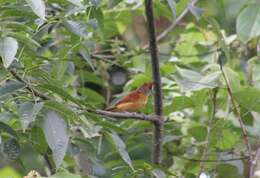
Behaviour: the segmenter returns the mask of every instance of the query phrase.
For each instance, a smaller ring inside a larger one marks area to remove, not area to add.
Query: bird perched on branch
[[[142,108],[146,105],[150,94],[153,87],[153,82],[149,82],[142,85],[142,86],[131,92],[118,101],[111,107],[106,108],[106,111],[122,111],[133,112],[138,110]]]

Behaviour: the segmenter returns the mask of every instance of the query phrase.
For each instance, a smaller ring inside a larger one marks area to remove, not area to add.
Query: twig
[[[38,97],[44,100],[48,100],[51,99],[47,96],[41,93],[30,86],[27,81],[26,81],[19,76],[14,69],[11,69],[10,72],[16,80],[17,80],[25,84],[26,85],[26,89],[32,93],[33,95]]]
[[[226,159],[194,159],[181,156],[174,156],[179,158],[181,159],[188,160],[186,161],[199,162],[214,162],[212,163],[217,162],[228,162],[238,160],[242,160],[249,159],[249,156],[240,157],[236,158]]]
[[[183,11],[175,20],[171,25],[160,34],[156,37],[156,41],[158,42],[160,41],[168,35],[168,33],[170,33],[178,24],[186,15],[189,11],[188,7],[186,7]],[[192,5],[193,5],[199,0],[193,0],[189,3]],[[143,49],[145,49],[149,47],[149,45],[147,44],[143,46]]]
[[[154,95],[154,103],[155,115],[156,115],[158,119],[156,120],[159,122],[154,122],[154,127],[155,127],[154,131],[153,162],[155,164],[159,165],[161,162],[161,148],[162,146],[163,128],[164,123],[163,118],[163,113],[161,83],[160,71],[157,45],[156,36],[156,31],[154,21],[153,5],[153,1],[151,0],[145,0],[145,9],[148,26],[148,29],[150,41],[149,43],[151,55],[152,68],[154,85],[155,94]]]
[[[252,162],[251,145],[250,145],[247,132],[244,126],[240,112],[240,111],[237,105],[233,94],[227,77],[223,69],[223,68],[220,58],[219,60],[220,70],[221,70],[223,77],[227,87],[228,94],[230,97],[232,104],[234,108],[234,112],[238,119],[240,127],[242,131],[242,134],[244,142],[246,146],[249,157],[248,163],[249,169],[250,170],[251,166]],[[249,173],[248,178],[250,178],[252,177],[251,172],[252,171],[249,171]]]
[[[43,154],[44,159],[50,171],[50,172],[52,176],[55,172],[55,169],[52,165],[50,160],[46,152],[45,154]]]
[[[213,92],[212,95],[212,109],[211,114],[208,125],[207,130],[206,144],[202,155],[202,160],[207,160],[208,156],[208,152],[211,132],[213,120],[214,120],[216,111],[216,98],[218,90],[218,88],[215,88],[211,91]],[[201,174],[204,170],[204,167],[205,165],[203,161],[200,164],[200,171],[198,175],[196,176],[199,178]]]
[[[91,109],[87,109],[84,111],[94,113],[105,116],[114,118],[119,119],[123,119],[121,120],[128,119],[141,120],[146,121],[155,122],[157,121],[157,117],[143,114],[136,113],[130,112],[114,112],[102,110],[97,109],[95,110]]]

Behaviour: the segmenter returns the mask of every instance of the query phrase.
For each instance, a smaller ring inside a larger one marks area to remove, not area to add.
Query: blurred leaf
[[[80,88],[79,91],[88,101],[88,102],[92,103],[90,102],[97,103],[105,103],[105,101],[104,97],[95,91],[88,88]]]
[[[237,101],[239,105],[243,106],[245,108],[250,111],[255,111],[260,112],[260,90],[256,88],[250,87],[249,87],[233,93],[236,101]]]
[[[223,69],[227,78],[232,91],[233,92],[235,92],[241,90],[240,78],[238,73],[228,67],[224,67]]]
[[[0,97],[4,96],[8,94],[10,94],[24,87],[25,85],[23,83],[19,82],[16,81],[16,82],[11,81],[6,83],[0,87]]]
[[[5,37],[0,39],[0,56],[2,57],[2,61],[4,65],[5,68],[8,68],[11,64],[15,58],[16,52],[17,54],[18,47],[18,43],[16,39],[11,37]]]
[[[81,2],[81,0],[66,0],[73,4],[80,7],[84,7],[83,6]]]
[[[3,167],[5,168],[1,168],[0,171],[0,177],[5,178],[21,178],[21,174],[20,176],[19,173],[14,169],[10,167]]]
[[[86,24],[83,23],[83,22],[68,20],[66,21],[65,22],[65,26],[72,32],[77,35],[81,37],[87,36],[88,34],[88,32],[86,30]]]
[[[56,112],[52,111],[48,111],[45,116],[44,119],[44,123],[43,125],[45,137],[50,148],[51,148],[56,167],[57,168],[59,168],[64,158],[68,145],[69,140],[69,136],[67,132],[67,125],[64,121],[62,117],[59,116]]]
[[[240,135],[235,132],[234,132],[227,130],[223,130],[220,134],[222,135],[218,135],[218,141],[216,145],[219,149],[224,150],[230,149],[234,148],[235,144],[240,140],[241,140]]]
[[[34,126],[31,131],[31,137],[32,143],[34,147],[39,153],[44,154],[46,153],[48,146],[48,145],[45,138],[44,133],[42,129],[43,128],[37,127],[39,126]]]
[[[68,172],[59,172],[47,178],[81,178],[81,176],[80,175],[72,174]]]
[[[132,162],[126,149],[126,146],[122,139],[116,134],[118,133],[113,132],[109,134],[113,141],[117,150],[119,153],[121,157],[126,163],[127,164],[128,164],[130,168],[134,171],[134,166],[133,168]]]
[[[250,4],[242,10],[237,18],[236,26],[236,30],[240,39],[245,42],[247,42],[253,38],[254,38],[260,35],[260,25],[259,21],[260,17],[260,4],[258,3],[254,3],[256,4]]]
[[[82,48],[79,52],[83,58],[84,60],[85,58],[85,60],[89,65],[94,72],[95,70],[94,65],[93,65],[91,57],[89,54],[88,52],[87,54],[87,51],[83,49]]]
[[[68,100],[74,102],[76,104],[81,105],[81,102],[74,97],[72,96],[68,93],[62,88],[55,85],[49,84],[43,84],[39,85],[39,87],[49,91],[51,91],[57,94],[66,100]]]
[[[175,16],[176,18],[176,4],[175,0],[167,0],[169,6],[172,12],[174,18]]]
[[[27,4],[28,3],[35,14],[42,19],[45,19],[45,5],[43,0],[26,0]]]
[[[188,4],[188,8],[191,13],[195,16],[197,20],[199,20],[203,13],[203,9],[202,9],[191,4]]]
[[[70,109],[63,104],[60,103],[55,101],[45,101],[44,105],[45,107],[55,111],[57,112],[67,119],[75,119],[77,118],[77,114],[75,113]]]
[[[17,159],[20,154],[21,150],[20,151],[20,146],[16,139],[11,138],[11,139],[8,140],[3,143],[3,152],[7,155],[8,159],[13,160]]]
[[[203,126],[197,126],[193,127],[189,129],[188,128],[188,133],[194,138],[198,141],[204,141],[206,139],[207,133],[207,127]]]
[[[153,171],[152,169],[152,173],[155,177],[156,178],[166,178],[166,174],[162,171],[158,169],[154,169]]]
[[[186,96],[177,96],[172,99],[172,103],[171,104],[166,106],[164,110],[164,112],[166,115],[170,114],[170,113],[175,111],[179,111],[183,109],[188,108],[193,106],[193,102],[191,98]]]
[[[39,103],[36,103],[34,104],[30,102],[26,102],[22,103],[19,107],[19,114],[21,118],[21,122],[23,131],[25,131],[31,122],[35,121],[35,119],[38,113],[41,109],[42,108],[44,103],[43,102]]]
[[[6,124],[2,122],[0,122],[0,131],[3,131],[7,133],[16,138],[18,138],[18,136],[16,132],[15,133],[15,129],[14,131],[13,128]]]
[[[217,173],[217,174],[216,178],[241,178],[241,176],[239,174],[237,167],[234,166],[230,164],[228,164],[224,163],[226,164],[221,164],[217,165],[216,169]]]
[[[218,83],[217,83],[221,75],[221,72],[219,71],[207,74],[208,75],[204,75],[194,71],[177,67],[177,71],[179,75],[177,75],[173,76],[177,83],[181,88],[182,91],[193,91],[200,90],[206,88],[214,88],[218,86]]]

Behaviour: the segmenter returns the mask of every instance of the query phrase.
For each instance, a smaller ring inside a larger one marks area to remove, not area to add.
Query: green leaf
[[[260,12],[260,4],[258,3],[254,3],[256,4],[250,4],[242,10],[237,18],[236,26],[236,30],[239,37],[242,41],[247,42],[253,38],[254,38],[260,35]]]
[[[39,85],[39,87],[44,89],[47,90],[51,91],[57,94],[66,100],[68,100],[74,102],[76,104],[81,105],[81,102],[72,96],[68,93],[62,88],[55,85],[47,84],[43,84]]]
[[[7,133],[16,138],[18,138],[18,136],[16,132],[15,133],[15,129],[14,131],[13,128],[6,124],[2,122],[0,122],[0,131],[3,131]]]
[[[68,1],[74,5],[81,7],[83,7],[83,6],[80,0],[66,0]]]
[[[8,68],[14,60],[18,49],[18,43],[16,39],[11,37],[5,37],[1,39],[0,40],[0,56],[2,57],[2,61],[5,68]]]
[[[42,19],[45,19],[45,5],[43,0],[26,0],[26,1],[29,5],[35,14]]]
[[[216,145],[219,149],[224,150],[230,149],[234,148],[236,143],[241,139],[239,134],[238,134],[235,132],[234,132],[227,130],[223,130],[220,136],[220,134],[217,136],[219,137],[218,141]]]
[[[207,127],[203,126],[197,126],[193,127],[189,129],[188,128],[188,133],[194,138],[198,141],[204,141],[206,139],[207,133]]]
[[[79,52],[83,58],[89,65],[94,72],[95,70],[94,65],[93,65],[91,57],[87,51],[83,49],[82,48]]]
[[[203,13],[203,10],[202,9],[191,4],[188,4],[188,8],[191,13],[195,16],[197,20],[199,20]]]
[[[4,167],[6,168],[1,168],[0,171],[0,177],[5,178],[9,177],[14,178],[21,178],[21,174],[20,176],[19,173],[14,169],[10,167]]]
[[[154,169],[153,171],[152,169],[152,173],[155,177],[156,178],[166,178],[166,174],[162,171],[158,169]]]
[[[31,137],[32,143],[34,147],[39,153],[44,154],[46,153],[48,146],[48,145],[45,138],[44,133],[42,129],[43,128],[41,128],[37,126],[36,126],[32,128],[31,133]]]
[[[204,75],[198,72],[186,69],[184,69],[177,67],[177,75],[173,76],[177,83],[181,88],[182,91],[195,91],[200,90],[206,88],[214,88],[218,86],[218,81],[221,75],[221,72],[219,71],[214,72]]]
[[[83,22],[68,20],[64,22],[65,26],[72,32],[76,35],[79,35],[77,36],[83,37],[88,35],[88,32],[86,30],[86,24],[83,23]]]
[[[166,115],[171,113],[171,112],[183,110],[182,109],[188,108],[193,106],[193,102],[191,98],[186,96],[177,96],[172,99],[172,103],[169,105],[165,107],[164,112]]]
[[[19,113],[21,120],[22,127],[23,131],[25,131],[31,122],[35,121],[35,119],[37,115],[43,106],[44,103],[40,102],[42,103],[36,103],[34,104],[30,102],[25,102],[20,105],[18,111],[19,109]]]
[[[239,176],[239,172],[237,168],[238,167],[233,166],[235,165],[227,164],[218,164],[216,168],[217,174],[216,178],[241,178],[240,174]]]
[[[130,168],[134,171],[134,166],[133,168],[132,162],[126,149],[126,146],[122,139],[116,134],[118,133],[113,132],[109,134],[112,139],[117,150],[121,157]]]
[[[77,114],[73,111],[67,107],[63,104],[59,103],[55,101],[45,101],[44,106],[47,108],[57,112],[63,116],[65,118],[70,120],[75,119],[77,119]]]
[[[13,160],[17,159],[20,154],[21,150],[20,151],[20,146],[16,139],[15,139],[12,138],[8,140],[4,142],[3,151],[6,155],[7,155],[8,159]]]
[[[250,87],[248,87],[244,89],[233,93],[236,101],[238,102],[238,104],[250,111],[255,111],[260,112],[260,90],[256,88]]]
[[[19,82],[16,81],[16,82],[11,81],[4,84],[4,85],[0,87],[0,97],[2,97],[6,95],[10,94],[24,87],[25,85],[23,83]]]
[[[105,101],[104,97],[95,91],[88,88],[80,88],[79,91],[83,96],[85,96],[88,101],[88,102],[101,103],[105,103]]]
[[[224,67],[223,69],[227,78],[229,84],[233,93],[234,92],[241,90],[240,78],[238,73],[228,67]]]
[[[45,137],[50,148],[51,148],[56,167],[57,168],[59,168],[64,158],[68,145],[69,140],[69,136],[67,132],[67,125],[61,116],[57,114],[58,113],[52,111],[48,111],[45,116],[44,119],[43,129],[44,131]]]
[[[47,178],[81,178],[81,176],[80,175],[72,174],[68,172],[59,172]]]
[[[176,4],[175,0],[167,0],[169,6],[172,12],[174,18],[175,16],[176,18]]]

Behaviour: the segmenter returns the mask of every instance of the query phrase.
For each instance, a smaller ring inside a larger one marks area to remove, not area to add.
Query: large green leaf
[[[41,109],[43,107],[43,103],[36,103],[34,104],[30,102],[26,102],[22,103],[19,107],[19,114],[21,119],[22,129],[25,131],[31,122],[35,121],[35,119],[38,113]]]
[[[122,139],[116,134],[118,133],[113,132],[109,134],[112,139],[117,150],[121,157],[125,162],[127,164],[128,164],[131,169],[134,170],[134,168],[132,164],[132,162],[126,149],[126,146]]]
[[[188,128],[188,133],[194,138],[198,141],[204,141],[206,139],[207,133],[207,127],[203,126],[197,126],[193,127],[189,129]]]
[[[45,5],[43,0],[26,0],[27,4],[28,3],[35,14],[42,19],[45,19]]]
[[[50,148],[51,148],[56,167],[59,168],[64,158],[68,145],[69,140],[69,136],[67,132],[67,125],[62,117],[55,112],[53,111],[49,111],[45,114],[43,128],[45,136],[45,137]]]
[[[15,82],[11,81],[4,84],[4,85],[0,87],[0,97],[10,94],[24,87],[25,86],[24,84],[20,82]]]
[[[245,42],[249,41],[251,39],[256,37],[260,35],[260,12],[260,4],[258,3],[254,3],[256,4],[250,4],[241,11],[237,19],[236,26],[236,28],[239,38]]]
[[[250,87],[246,88],[245,88],[242,90],[235,92],[234,93],[235,100],[237,101],[239,105],[243,106],[245,108],[250,111],[255,111],[260,112],[260,90],[256,88]]]
[[[238,171],[237,167],[233,166],[235,165],[228,164],[224,163],[226,164],[221,164],[217,165],[216,169],[217,173],[217,174],[216,178],[240,178],[243,177],[239,175],[239,171]]]
[[[2,58],[3,63],[5,68],[8,68],[14,60],[18,49],[18,43],[16,39],[11,37],[5,37],[0,39],[0,55]]]
[[[182,109],[188,108],[193,106],[193,102],[191,98],[186,96],[177,96],[172,99],[172,103],[169,105],[165,107],[164,112],[166,115],[171,113],[171,112],[183,110]]]

